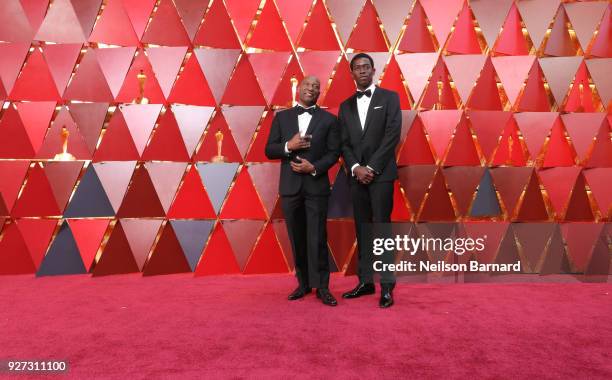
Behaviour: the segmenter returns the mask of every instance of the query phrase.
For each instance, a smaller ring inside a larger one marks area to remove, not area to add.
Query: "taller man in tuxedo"
[[[311,287],[317,287],[316,295],[325,305],[334,306],[338,303],[328,289],[329,279],[329,265],[327,241],[326,224],[330,186],[327,171],[338,159],[340,152],[340,136],[337,125],[337,118],[332,114],[317,107],[316,102],[320,93],[320,82],[315,76],[306,76],[298,86],[298,105],[294,107],[277,113],[273,120],[265,151],[266,156],[270,159],[281,159],[279,192],[281,197],[281,205],[285,219],[295,261],[295,267],[298,286],[289,296],[288,300],[297,300],[311,292]]]
[[[393,205],[394,181],[397,177],[397,168],[395,158],[395,150],[399,140],[401,128],[401,116],[399,97],[397,93],[373,85],[373,76],[375,72],[373,59],[365,53],[355,54],[350,63],[353,78],[357,86],[357,92],[342,103],[339,110],[339,119],[342,141],[342,153],[347,170],[351,172],[350,184],[358,246],[358,269],[359,283],[354,289],[343,294],[343,298],[354,298],[375,293],[373,264],[374,258],[371,241],[372,233],[372,225],[367,223],[389,223]],[[393,303],[392,292],[395,286],[395,277],[393,272],[385,271],[381,273],[381,297],[379,303],[380,307],[390,307]],[[383,262],[392,262],[392,253],[387,253],[382,256]]]

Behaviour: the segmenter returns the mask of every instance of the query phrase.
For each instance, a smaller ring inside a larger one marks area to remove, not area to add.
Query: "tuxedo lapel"
[[[368,111],[367,110],[365,125],[363,129],[363,134],[365,134],[368,128],[371,123],[373,117],[374,117],[373,113],[373,109],[374,107],[379,105],[381,98],[382,94],[378,86],[372,95],[372,98],[369,104]]]
[[[289,135],[291,136],[290,138],[299,132],[299,127],[298,116],[296,107],[291,108],[290,123],[290,131]]]
[[[350,105],[350,112],[354,122],[351,124],[354,125],[355,132],[356,130],[360,135],[362,132],[362,127],[359,116],[357,105],[357,96],[353,95],[349,103]]]
[[[306,133],[306,135],[310,135],[312,134],[322,115],[321,109],[317,106],[313,115],[309,123]]]

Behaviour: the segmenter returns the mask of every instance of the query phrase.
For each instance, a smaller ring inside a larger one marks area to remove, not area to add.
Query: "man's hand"
[[[315,171],[315,169],[314,165],[304,158],[300,158],[298,155],[296,158],[301,161],[298,163],[291,161],[291,167],[294,172],[299,173],[309,174]]]
[[[287,143],[287,147],[290,151],[294,151],[302,149],[306,149],[310,147],[310,140],[301,136],[299,132],[298,131]]]
[[[374,178],[374,172],[366,167],[364,166],[359,166],[355,167],[354,172],[356,178],[359,183],[367,185],[367,184],[371,183]]]

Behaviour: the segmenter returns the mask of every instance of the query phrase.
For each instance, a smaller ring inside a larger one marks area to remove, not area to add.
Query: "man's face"
[[[373,80],[375,70],[371,63],[369,59],[365,58],[359,58],[353,62],[352,70],[352,74],[353,78],[357,84],[360,88],[364,89],[370,86]]]
[[[317,100],[320,93],[320,83],[317,77],[309,76],[304,78],[300,84],[299,89],[299,98],[301,102],[305,105],[310,106],[315,104]]]

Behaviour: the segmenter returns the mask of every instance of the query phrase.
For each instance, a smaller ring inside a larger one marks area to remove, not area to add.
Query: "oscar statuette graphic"
[[[57,154],[54,156],[54,160],[61,161],[73,161],[77,159],[72,155],[73,154],[68,153],[68,138],[70,133],[69,132],[65,126],[63,126],[60,133],[62,144],[62,152]]]
[[[438,80],[437,83],[438,96],[438,100],[436,104],[434,104],[433,110],[441,110],[443,109],[442,100],[443,84],[442,80]]]
[[[147,104],[149,103],[149,99],[145,97],[144,98],[145,86],[147,78],[147,77],[143,70],[141,69],[137,76],[139,91],[139,96],[135,99],[134,99],[133,103],[140,104]]]
[[[292,97],[291,106],[294,107],[297,105],[296,95],[298,83],[298,80],[294,77],[296,76],[292,76],[291,81],[292,90],[291,88]]]
[[[512,161],[512,151],[514,142],[512,136],[509,136],[508,139],[508,155],[506,159],[505,165],[508,166],[513,166]]]
[[[584,87],[583,83],[580,83],[579,86],[579,105],[575,112],[583,112],[585,111],[584,104]]]
[[[225,161],[225,157],[221,154],[222,150],[223,133],[219,130],[215,133],[215,136],[217,144],[217,155],[216,155],[212,158],[212,162],[215,163],[221,163]]]

